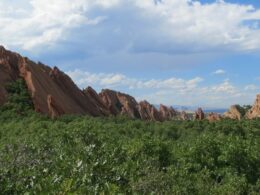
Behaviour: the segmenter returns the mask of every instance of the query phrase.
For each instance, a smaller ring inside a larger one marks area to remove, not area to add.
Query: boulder
[[[227,118],[237,120],[241,120],[242,116],[238,109],[236,105],[233,105],[233,107],[232,105],[228,111],[224,113],[224,118]]]
[[[251,119],[260,118],[260,94],[258,94],[256,98],[256,100],[254,104],[251,109],[247,112],[245,117],[248,119]]]

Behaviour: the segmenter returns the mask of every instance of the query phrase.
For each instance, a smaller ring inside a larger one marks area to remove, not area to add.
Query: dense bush
[[[240,121],[226,120],[213,123],[206,121],[172,121],[161,123],[127,119],[123,117],[109,118],[99,118],[72,116],[65,116],[55,120],[31,112],[28,105],[27,115],[16,111],[2,110],[0,114],[0,194],[101,194],[152,194],[260,194],[260,188],[260,120],[244,120]],[[22,101],[22,107],[30,102]]]

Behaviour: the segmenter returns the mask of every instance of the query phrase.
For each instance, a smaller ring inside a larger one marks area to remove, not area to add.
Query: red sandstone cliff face
[[[162,122],[164,120],[161,115],[159,111],[152,105],[149,102],[145,101],[141,101],[138,106],[139,114],[140,112],[141,119],[145,120],[156,121],[160,121]]]
[[[2,105],[5,103],[6,99],[7,93],[5,89],[6,84],[15,80],[19,77],[19,70],[17,64],[18,66],[19,60],[19,55],[15,53],[12,53],[6,50],[1,46],[0,47],[0,105]]]
[[[250,110],[246,113],[246,118],[250,119],[259,118],[260,118],[260,94],[258,94],[256,98],[256,100],[254,104]]]
[[[205,115],[202,109],[203,108],[197,108],[199,109],[195,112],[194,119],[197,120],[204,120],[205,119]]]
[[[90,86],[88,87],[87,88],[83,90],[83,92],[92,103],[92,104],[96,106],[96,109],[100,111],[105,116],[109,116],[111,114],[102,100],[99,96],[97,92],[92,88]]]
[[[174,119],[177,115],[177,113],[172,107],[168,107],[164,105],[161,104],[160,107],[160,114],[162,119],[165,120],[170,120]]]
[[[132,118],[141,118],[139,113],[138,110],[138,104],[134,98],[132,96],[122,93],[107,89],[104,89],[99,95],[99,96],[103,103],[112,115],[124,115],[128,116]]]
[[[47,66],[40,63],[37,64],[15,53],[8,51],[1,47],[0,50],[0,86],[1,104],[3,104],[6,96],[6,92],[4,88],[6,83],[16,80],[18,77],[22,77],[26,82],[27,86],[32,98],[34,105],[36,111],[41,113],[50,115],[75,114],[88,114],[94,116],[101,116],[105,115],[97,107],[74,83],[68,76],[57,68],[58,67],[51,68]],[[53,109],[56,111],[53,112],[51,108],[53,106],[60,109]],[[55,113],[56,114],[49,114],[51,113]]]

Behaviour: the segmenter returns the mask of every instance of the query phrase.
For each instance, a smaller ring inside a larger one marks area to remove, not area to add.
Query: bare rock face
[[[259,118],[260,118],[260,94],[258,94],[256,98],[256,100],[254,104],[250,110],[246,113],[246,118],[250,119]]]
[[[214,113],[212,112],[208,114],[207,119],[209,122],[213,122],[220,121],[222,118],[220,114]]]
[[[161,104],[160,107],[160,114],[163,120],[171,120],[177,116],[177,112],[171,107],[167,107],[167,106]]]
[[[58,67],[51,68],[47,66],[40,63],[36,64],[28,59],[23,57],[18,54],[8,51],[1,47],[0,50],[0,89],[1,101],[2,105],[6,101],[5,96],[6,96],[6,92],[4,88],[6,83],[14,81],[20,77],[24,79],[26,83],[32,98],[35,110],[38,112],[45,114],[50,115],[50,109],[51,107],[55,108],[51,115],[72,114],[88,114],[94,116],[102,116],[104,115],[93,103],[74,83],[68,76],[57,68]]]
[[[4,47],[0,46],[0,105],[2,105],[5,103],[7,95],[7,93],[5,89],[5,86],[10,82],[12,82],[16,80],[19,76],[19,70],[18,66],[20,59],[19,55],[15,53],[13,53],[4,49]]]
[[[141,116],[141,119],[145,120],[156,121],[161,121],[162,123],[163,119],[159,111],[152,105],[149,102],[145,101],[141,101],[139,104],[138,109]]]
[[[110,113],[106,106],[98,94],[94,89],[89,86],[88,88],[87,86],[87,88],[83,90],[83,92],[92,103],[92,104],[96,106],[96,109],[100,111],[100,112],[104,114],[102,115],[109,116],[110,114]]]
[[[184,111],[183,110],[180,114],[179,112],[179,119],[182,120],[189,120],[189,118],[188,114]]]
[[[103,103],[112,115],[124,115],[128,116],[132,118],[141,118],[141,117],[138,111],[138,104],[134,98],[132,96],[122,93],[107,89],[104,90],[103,89],[99,95]]]
[[[204,120],[205,119],[205,115],[202,109],[203,108],[197,108],[199,109],[195,112],[194,119],[197,120]]]
[[[233,105],[233,107],[232,105],[228,111],[224,113],[224,117],[227,118],[237,120],[241,120],[242,116],[238,109],[237,109],[236,105]]]
[[[62,108],[62,107],[59,106],[55,100],[51,95],[48,95],[47,97],[47,101],[49,113],[49,116],[51,116],[51,118],[56,118],[66,113],[64,111]]]

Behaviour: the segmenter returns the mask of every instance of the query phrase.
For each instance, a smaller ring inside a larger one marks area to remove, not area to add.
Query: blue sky
[[[236,103],[243,104],[252,104],[256,94],[260,92],[260,0],[217,0],[203,0],[199,1],[185,0],[94,0],[58,0],[54,2],[50,0],[22,0],[18,2],[14,0],[0,0],[0,6],[5,8],[0,10],[0,43],[9,49],[16,51],[35,60],[52,66],[56,65],[70,75],[81,89],[91,85],[99,92],[102,88],[110,88],[131,94],[139,100],[145,99],[155,104],[163,103],[169,105],[187,105],[224,108]]]

